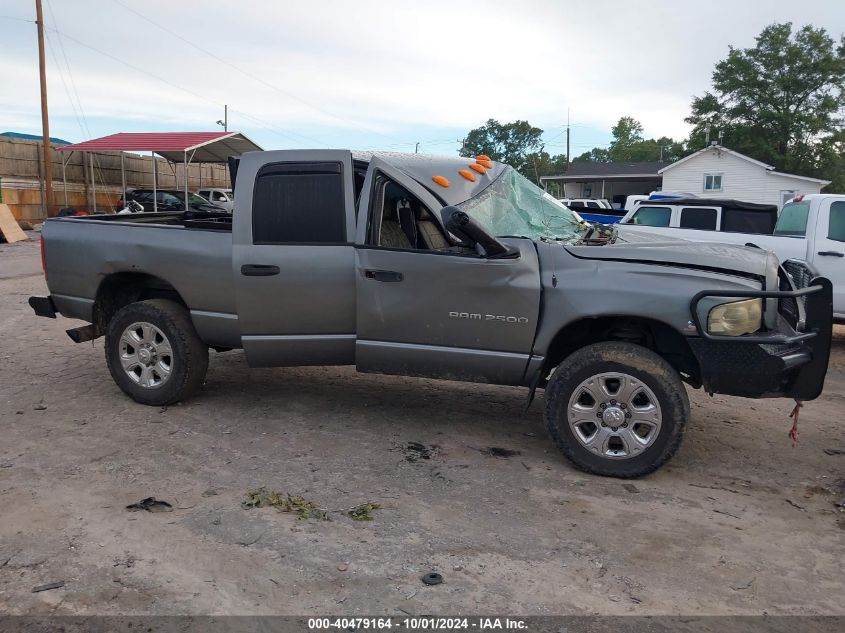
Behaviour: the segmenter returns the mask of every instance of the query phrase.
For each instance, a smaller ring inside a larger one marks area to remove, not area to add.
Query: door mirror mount
[[[518,257],[519,252],[504,245],[491,235],[475,220],[465,212],[453,206],[447,206],[442,209],[441,213],[446,229],[463,241],[470,247],[480,249],[484,257],[491,259]]]

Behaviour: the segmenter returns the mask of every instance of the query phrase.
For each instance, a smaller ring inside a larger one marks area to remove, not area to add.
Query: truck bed
[[[239,336],[232,269],[232,247],[231,218],[185,218],[182,213],[90,216],[78,218],[54,218],[45,223],[42,235],[47,264],[47,283],[57,308],[65,316],[92,321],[93,307],[100,285],[106,278],[119,273],[123,276],[111,279],[128,279],[133,275],[152,276],[173,287],[191,310],[191,316],[200,335],[212,345],[239,346]]]

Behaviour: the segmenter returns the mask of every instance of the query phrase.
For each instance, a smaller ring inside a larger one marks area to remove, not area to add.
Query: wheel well
[[[570,354],[590,344],[607,341],[623,341],[641,345],[656,352],[678,371],[684,381],[697,388],[701,386],[701,373],[698,361],[684,336],[670,326],[662,322],[644,318],[613,316],[588,318],[569,324],[559,331],[549,346],[542,370],[542,382],[544,383],[550,372]]]
[[[185,302],[175,288],[167,282],[155,276],[143,273],[115,273],[108,276],[101,282],[97,292],[93,309],[93,322],[99,332],[104,333],[112,317],[123,307],[131,303],[154,298],[169,299],[187,307]]]

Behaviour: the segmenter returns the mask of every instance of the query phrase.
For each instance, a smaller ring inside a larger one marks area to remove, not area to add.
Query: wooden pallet
[[[8,205],[0,203],[0,233],[4,237],[6,242],[11,243],[29,239],[20,227],[12,214]]]

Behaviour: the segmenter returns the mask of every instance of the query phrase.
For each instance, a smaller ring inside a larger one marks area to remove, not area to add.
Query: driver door
[[[419,183],[376,157],[370,164],[362,190],[356,244],[356,273],[357,315],[356,364],[359,371],[505,384],[523,384],[539,316],[540,284],[538,257],[532,241],[525,239],[504,240],[518,251],[518,256],[510,259],[485,259],[471,249],[425,247],[405,220],[400,227],[390,225],[407,205],[415,209],[416,230],[439,230],[442,238],[448,239],[440,220],[441,203]]]

